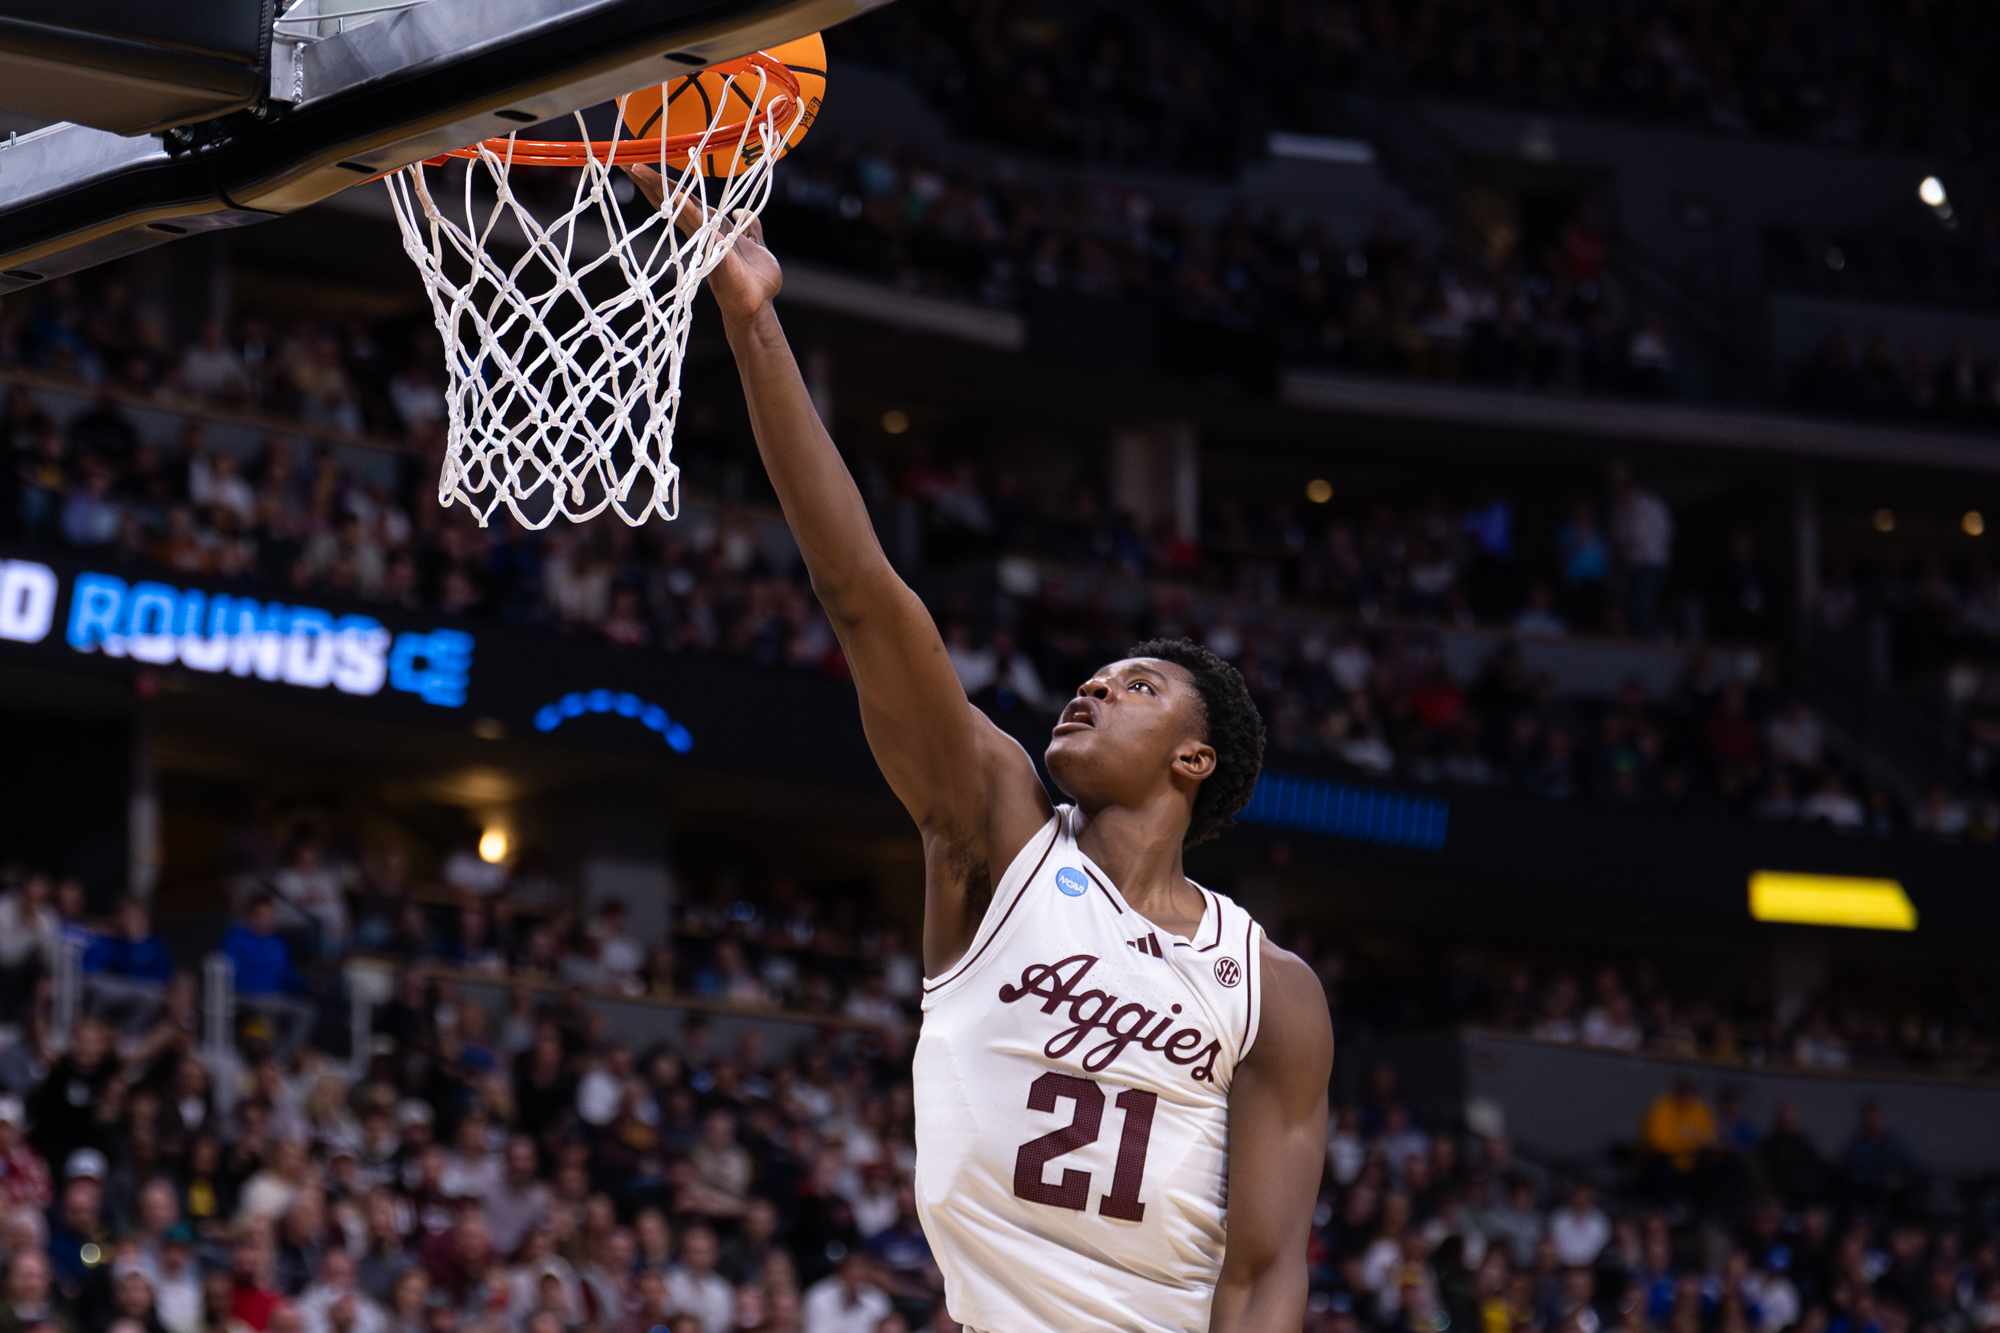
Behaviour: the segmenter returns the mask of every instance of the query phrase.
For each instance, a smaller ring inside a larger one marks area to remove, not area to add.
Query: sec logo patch
[[[1074,897],[1083,895],[1087,891],[1088,882],[1082,871],[1071,867],[1062,867],[1056,872],[1055,881],[1059,890],[1067,896]]]
[[[1227,988],[1233,988],[1239,984],[1243,971],[1235,958],[1225,956],[1218,959],[1214,966],[1214,974],[1218,983]]]

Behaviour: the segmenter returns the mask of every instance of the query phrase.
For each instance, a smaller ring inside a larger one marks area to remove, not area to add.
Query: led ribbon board
[[[1387,791],[1266,772],[1258,777],[1251,799],[1237,817],[1237,821],[1439,853],[1444,847],[1449,817],[1449,802]]]
[[[1884,930],[1915,931],[1917,924],[1917,910],[1897,880],[1758,870],[1749,879],[1749,904],[1752,917],[1760,921]]]
[[[672,720],[664,709],[629,692],[615,692],[604,688],[586,692],[573,692],[537,710],[533,720],[536,729],[544,733],[553,732],[567,720],[590,714],[609,714],[633,719],[650,730],[659,732],[669,747],[678,753],[686,753],[693,747],[692,735],[685,726]]]
[[[330,688],[349,695],[374,696],[387,689],[413,694],[434,706],[459,707],[465,702],[473,647],[472,635],[449,629],[394,634],[373,618],[143,581],[131,584],[113,575],[85,571],[74,578],[65,638],[73,650],[163,666],[176,664],[196,672],[249,677],[310,689]],[[46,635],[53,621],[55,576],[46,567],[16,561],[0,572],[0,625],[11,639],[33,642]]]

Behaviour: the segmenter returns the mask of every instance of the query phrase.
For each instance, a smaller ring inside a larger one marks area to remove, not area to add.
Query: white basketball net
[[[719,109],[688,161],[755,157],[742,172],[709,182],[697,168],[670,173],[664,149],[657,163],[666,195],[656,211],[635,196],[630,216],[613,191],[623,174],[600,149],[578,172],[572,202],[546,224],[512,187],[513,138],[481,144],[464,171],[462,208],[440,209],[421,162],[385,177],[405,244],[429,291],[448,366],[448,442],[438,488],[441,506],[464,502],[483,527],[502,504],[525,528],[541,529],[559,515],[579,523],[610,509],[631,526],[679,513],[679,472],[670,455],[693,302],[703,279],[729,253],[739,229],[768,202],[778,152],[806,108],[780,96],[737,130],[726,94],[713,100]],[[672,223],[690,199],[704,206],[704,222],[685,236]],[[756,81],[760,107],[771,76],[754,66],[730,80]],[[495,242],[522,251],[511,262],[489,252]],[[614,136],[624,134],[622,101]]]

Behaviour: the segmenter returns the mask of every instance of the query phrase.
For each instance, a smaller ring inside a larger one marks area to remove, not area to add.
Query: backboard
[[[888,0],[400,0],[292,0],[264,59],[267,88],[242,109],[154,134],[124,135],[62,122],[0,143],[0,294],[189,234],[246,225],[305,208],[356,184],[428,157],[602,103],[641,85],[725,61],[843,22]],[[137,74],[154,73],[163,85],[183,72],[135,47],[125,52]],[[9,86],[0,95],[16,111],[58,115],[58,106],[18,105],[21,93]],[[0,27],[16,10],[50,7],[49,0],[0,0]],[[124,119],[148,124],[143,105]]]

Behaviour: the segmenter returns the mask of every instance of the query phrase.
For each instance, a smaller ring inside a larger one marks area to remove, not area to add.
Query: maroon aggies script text
[[[1212,1081],[1214,1064],[1221,1050],[1220,1043],[1193,1026],[1182,1027],[1168,1035],[1183,1007],[1174,1003],[1166,1016],[1137,1002],[1120,1003],[1120,997],[1095,988],[1079,992],[1078,988],[1100,959],[1095,955],[1077,954],[1052,964],[1033,964],[1023,969],[1019,985],[1002,984],[997,996],[1009,1005],[1027,996],[1042,999],[1041,1012],[1052,1015],[1068,1004],[1070,1025],[1050,1038],[1043,1051],[1052,1059],[1069,1055],[1094,1032],[1103,1031],[1107,1038],[1083,1053],[1082,1068],[1093,1073],[1107,1069],[1134,1041],[1144,1050],[1160,1054],[1175,1065],[1192,1066],[1188,1076],[1197,1081]]]

